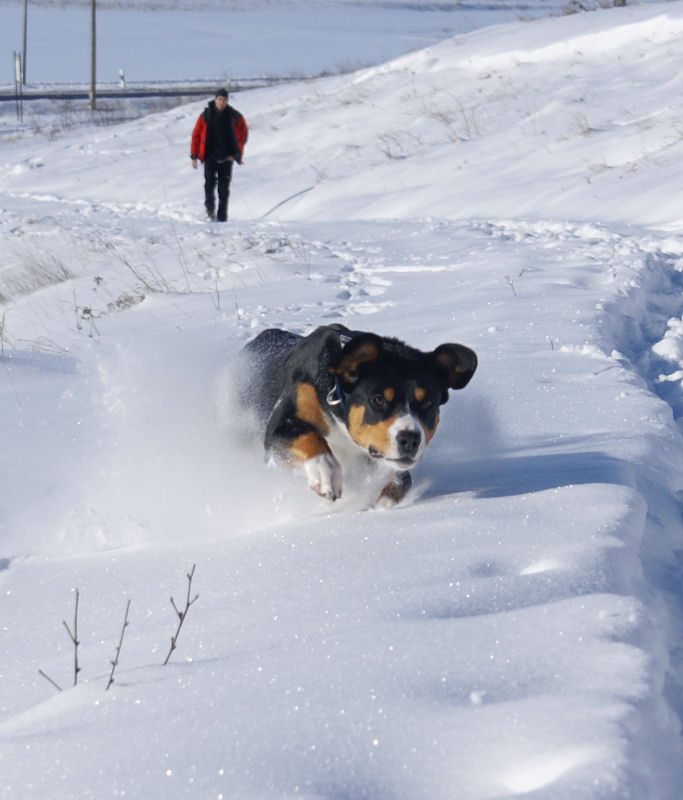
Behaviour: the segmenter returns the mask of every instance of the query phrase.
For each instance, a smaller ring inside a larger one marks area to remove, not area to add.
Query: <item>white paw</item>
[[[326,453],[304,461],[304,467],[307,477],[309,486],[320,495],[331,500],[335,500],[341,497],[342,487],[342,471],[339,463],[332,453]]]

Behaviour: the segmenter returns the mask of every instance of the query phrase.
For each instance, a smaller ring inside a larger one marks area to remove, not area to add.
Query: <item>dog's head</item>
[[[364,333],[355,337],[345,345],[337,362],[331,369],[336,381],[339,412],[353,441],[373,458],[384,460],[399,470],[406,470],[419,461],[439,422],[439,407],[447,401],[449,389],[462,389],[469,382],[477,367],[477,357],[471,349],[459,344],[442,344],[429,354],[411,348],[396,340],[386,340],[374,334]]]

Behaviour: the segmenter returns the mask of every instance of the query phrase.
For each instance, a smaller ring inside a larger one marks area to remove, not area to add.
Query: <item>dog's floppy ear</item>
[[[347,343],[341,353],[338,363],[332,367],[330,371],[339,375],[345,383],[354,383],[357,379],[357,372],[359,365],[376,360],[384,348],[382,340],[377,334],[365,333],[357,336]]]
[[[477,355],[470,349],[462,345],[449,343],[440,345],[430,355],[432,366],[445,383],[445,388],[456,389],[464,388],[469,382],[477,368]]]

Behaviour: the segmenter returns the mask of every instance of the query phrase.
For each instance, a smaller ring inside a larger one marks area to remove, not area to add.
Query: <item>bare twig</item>
[[[185,608],[181,611],[177,608],[172,595],[170,599],[171,604],[179,619],[178,626],[175,633],[171,638],[171,643],[169,651],[163,664],[166,665],[176,647],[177,640],[181,629],[190,607],[198,598],[198,593],[190,600],[192,580],[195,572],[196,564],[193,564],[191,571],[187,574],[188,584]]]
[[[80,671],[78,660],[78,647],[80,643],[78,639],[78,616],[79,590],[76,588],[73,633],[66,621],[62,621],[65,628],[74,645],[74,686],[76,686],[78,681],[78,674]],[[62,687],[42,670],[38,669],[39,674],[51,683],[59,692],[63,691]]]
[[[0,320],[0,362],[4,359],[5,330],[6,330],[6,311],[4,311]]]
[[[178,255],[178,259],[184,274],[187,292],[191,290],[189,278],[190,272],[182,245],[180,238],[177,233],[172,219],[169,218],[169,222],[176,245]]]
[[[76,686],[78,682],[78,674],[80,670],[78,659],[78,647],[80,643],[78,639],[78,616],[79,594],[79,590],[76,588],[73,633],[67,623],[63,620],[63,624],[74,645],[74,686]]]
[[[117,648],[116,648],[114,660],[110,661],[112,667],[106,689],[107,691],[114,682],[114,674],[119,661],[119,657],[125,632],[125,629],[129,626],[128,617],[131,599],[129,599],[127,603],[124,619]]]
[[[56,689],[60,691],[60,692],[63,691],[61,687],[51,678],[42,670],[40,669],[39,668],[38,673],[53,685]]]
[[[516,298],[517,294],[514,284],[512,280],[509,276],[505,276],[506,280],[510,286]]]

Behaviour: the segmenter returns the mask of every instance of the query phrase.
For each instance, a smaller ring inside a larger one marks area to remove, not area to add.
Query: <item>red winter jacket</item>
[[[213,100],[197,119],[192,135],[191,142],[191,158],[197,158],[203,163],[206,157],[207,119],[208,115],[212,112]],[[241,164],[242,162],[243,151],[248,135],[248,130],[246,122],[243,116],[235,109],[228,105],[225,111],[231,115],[237,146],[237,150],[233,155],[236,161]]]

